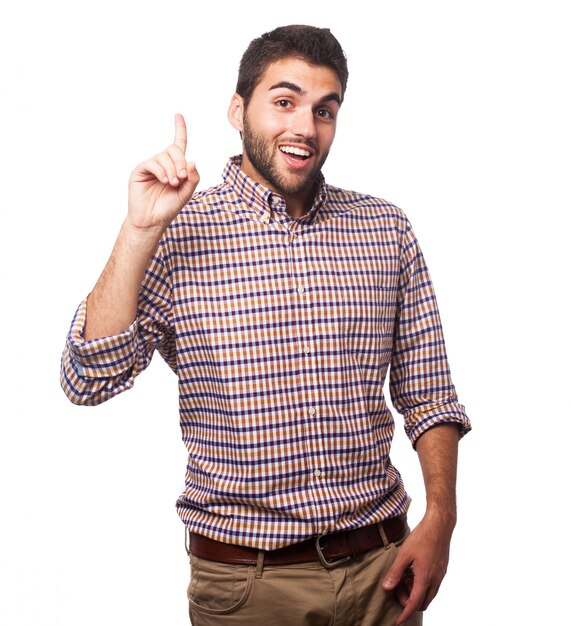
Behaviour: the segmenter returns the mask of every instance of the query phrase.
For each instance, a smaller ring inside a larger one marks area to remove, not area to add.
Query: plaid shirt
[[[155,348],[178,375],[181,435],[189,453],[185,489],[176,504],[180,516],[191,531],[225,542],[271,550],[319,534],[358,527],[405,513],[410,500],[389,455],[395,425],[382,392],[390,364],[390,393],[394,406],[404,417],[405,429],[413,445],[426,430],[439,423],[457,423],[462,435],[471,428],[451,382],[439,316],[427,268],[411,227],[402,211],[383,200],[333,187],[322,181],[310,212],[298,221],[287,215],[284,199],[246,176],[240,169],[241,157],[235,157],[227,164],[222,185],[195,194],[166,232],[150,264],[140,294],[137,320],[118,336],[85,341],[82,336],[85,319],[85,302],[80,306],[72,324],[62,361],[62,387],[75,404],[96,405],[131,387],[135,378],[149,363]]]

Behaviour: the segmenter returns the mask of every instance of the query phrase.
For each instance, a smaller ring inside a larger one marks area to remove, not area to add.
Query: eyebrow
[[[269,88],[270,91],[275,89],[279,89],[283,88],[288,89],[300,95],[304,95],[304,90],[298,85],[294,83],[287,81],[280,81]],[[326,103],[324,102],[334,101],[341,105],[341,99],[338,93],[332,92],[324,97],[320,101],[320,103]]]

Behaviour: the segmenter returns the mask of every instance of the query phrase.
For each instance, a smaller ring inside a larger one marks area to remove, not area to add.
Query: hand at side
[[[456,424],[443,424],[432,428],[423,434],[417,442],[417,449],[424,479],[427,499],[427,508],[424,517],[403,543],[395,560],[385,577],[383,588],[388,591],[394,591],[403,611],[396,623],[403,624],[417,611],[424,611],[435,597],[447,570],[451,537],[456,521],[456,504],[455,493],[458,441],[458,430]]]

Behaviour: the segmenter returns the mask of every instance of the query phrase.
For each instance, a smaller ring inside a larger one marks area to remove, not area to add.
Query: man
[[[176,115],[174,144],[137,167],[130,178],[128,212],[110,259],[92,292],[76,313],[62,361],[62,385],[73,403],[97,404],[130,387],[157,349],[179,377],[181,430],[189,453],[185,490],[176,504],[186,528],[193,573],[188,595],[193,624],[420,624],[421,614],[435,596],[446,569],[450,541],[455,522],[455,481],[458,438],[471,428],[451,382],[437,308],[426,266],[410,225],[401,211],[383,200],[331,187],[320,173],[333,141],[348,76],[344,51],[327,29],[292,25],[277,29],[253,41],[242,58],[237,87],[228,111],[229,122],[242,135],[243,155],[229,160],[222,185],[192,195],[199,179],[195,165],[186,161],[186,130],[183,117]],[[390,364],[390,394],[420,459],[427,495],[426,515],[410,534],[405,517],[410,500],[389,456],[394,424],[381,391]]]

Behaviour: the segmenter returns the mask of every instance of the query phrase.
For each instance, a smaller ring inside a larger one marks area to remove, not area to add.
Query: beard
[[[246,115],[244,117],[242,137],[243,149],[253,167],[265,182],[274,190],[282,195],[291,195],[306,192],[314,186],[320,175],[322,166],[327,158],[328,152],[315,162],[312,168],[306,172],[300,172],[286,173],[279,170],[278,163],[279,155],[275,154],[278,150],[277,145],[269,141],[252,129]],[[293,143],[298,144],[305,143],[312,152],[316,152],[314,145],[296,138]]]

